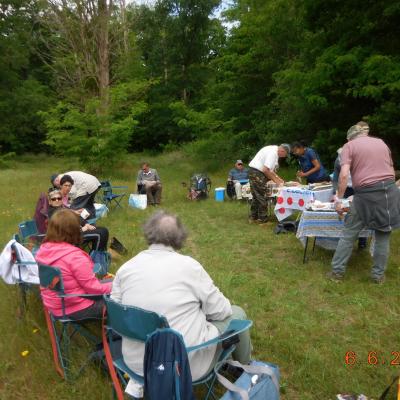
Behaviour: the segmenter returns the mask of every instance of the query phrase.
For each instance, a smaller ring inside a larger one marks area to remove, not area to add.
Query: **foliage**
[[[249,160],[262,145],[303,139],[316,148],[328,168],[351,125],[364,118],[371,126],[371,132],[387,141],[391,148],[395,161],[399,160],[400,98],[400,8],[397,0],[350,0],[343,2],[332,0],[234,0],[218,19],[214,13],[222,3],[218,0],[157,0],[151,5],[99,0],[88,2],[77,0],[56,1],[6,0],[0,11],[0,117],[4,122],[0,128],[0,143],[3,151],[22,152],[39,148],[48,128],[36,114],[59,101],[75,110],[72,117],[84,129],[77,134],[100,142],[89,147],[101,149],[93,154],[106,154],[105,145],[116,141],[107,134],[126,137],[121,143],[130,151],[160,151],[198,140],[190,149],[204,159],[208,148],[219,149],[227,159],[234,155]],[[124,91],[124,87],[145,86],[140,98],[127,99],[137,111],[133,124],[129,112],[120,116],[113,98],[115,91]],[[90,165],[103,158],[94,156],[84,162]]]
[[[17,153],[11,152],[8,153],[0,155],[0,169],[5,169],[10,168],[11,165],[10,162],[11,161],[15,158],[16,154]]]
[[[44,135],[40,120],[36,115],[37,111],[47,109],[50,105],[52,94],[46,82],[48,76],[42,64],[35,55],[35,48],[37,44],[35,30],[32,26],[32,22],[38,11],[36,2],[25,0],[18,1],[8,0],[3,2],[0,8],[0,136],[0,146],[1,152],[14,152],[21,153],[27,151],[37,151],[41,149],[40,143]]]
[[[138,117],[147,112],[147,105],[143,99],[148,86],[148,82],[132,82],[119,85],[112,89],[110,94],[112,106],[108,115],[98,113],[100,99],[94,98],[87,102],[83,110],[70,103],[59,102],[51,111],[41,113],[48,131],[45,143],[53,149],[57,155],[74,156],[78,158],[84,167],[93,172],[97,173],[105,171],[114,165],[126,151],[130,139],[138,123]]]

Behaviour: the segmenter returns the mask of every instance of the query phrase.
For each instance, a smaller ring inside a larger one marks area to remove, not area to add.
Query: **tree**
[[[47,6],[39,21],[44,26],[42,39],[46,49],[44,58],[48,65],[53,69],[59,92],[74,102],[84,105],[87,99],[98,96],[100,99],[98,112],[106,113],[108,108],[108,92],[110,84],[110,53],[109,28],[111,16],[114,9],[112,0],[61,0],[47,0]]]
[[[47,109],[51,101],[52,93],[45,84],[49,77],[46,70],[36,55],[35,49],[37,45],[35,28],[33,23],[35,16],[40,12],[36,2],[27,0],[8,0],[2,2],[0,8],[0,121],[0,152],[21,152],[44,149],[40,144],[44,136],[44,132],[42,128],[40,119],[37,115],[37,111]]]

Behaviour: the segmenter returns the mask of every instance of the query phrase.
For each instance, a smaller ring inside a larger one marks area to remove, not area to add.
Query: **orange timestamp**
[[[400,366],[400,351],[391,351],[389,355],[384,354],[383,352],[377,351],[370,351],[363,357],[359,357],[357,353],[353,351],[347,351],[344,356],[345,366],[354,366],[361,363],[365,363],[369,365],[383,365]]]

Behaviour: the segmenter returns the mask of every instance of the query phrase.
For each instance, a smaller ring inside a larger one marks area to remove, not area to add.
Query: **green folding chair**
[[[77,297],[102,298],[98,295],[88,294],[66,294],[64,290],[64,286],[61,272],[59,268],[38,263],[39,271],[40,287],[54,291],[61,300],[62,312],[62,317],[56,317],[43,303],[45,317],[50,337],[55,367],[56,371],[66,380],[71,380],[80,375],[89,362],[98,356],[98,351],[91,351],[76,373],[73,373],[71,362],[71,340],[77,333],[86,340],[93,348],[100,343],[99,338],[88,331],[81,323],[96,319],[91,319],[77,320],[69,318],[65,313],[65,302],[67,298]]]
[[[32,247],[32,253],[35,255],[39,247],[45,236],[45,234],[40,234],[37,227],[35,220],[29,220],[21,222],[18,226],[19,232],[18,241],[25,246],[31,243]]]
[[[137,307],[124,305],[114,301],[108,296],[104,296],[106,307],[106,318],[103,319],[103,346],[106,357],[108,368],[113,382],[113,386],[118,400],[123,400],[124,396],[121,385],[127,385],[127,377],[131,378],[144,385],[144,377],[137,374],[126,365],[121,354],[116,357],[112,354],[119,353],[113,350],[114,345],[112,338],[114,332],[124,337],[142,342],[145,342],[148,337],[157,330],[162,329],[169,329],[169,324],[165,317],[153,312],[141,309]],[[186,348],[188,353],[220,343],[224,344],[223,345],[217,361],[222,361],[227,359],[235,349],[239,334],[249,329],[252,325],[252,321],[248,320],[232,320],[224,333],[217,337],[204,343]],[[216,379],[215,371],[213,369],[204,376],[193,382],[193,385],[205,384],[207,390],[204,400],[211,398],[216,399],[213,390]]]

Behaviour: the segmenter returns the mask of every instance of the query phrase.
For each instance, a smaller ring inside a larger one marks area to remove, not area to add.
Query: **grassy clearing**
[[[227,297],[234,303],[243,306],[254,323],[252,334],[255,358],[279,364],[281,370],[282,398],[291,400],[332,399],[337,392],[358,392],[377,397],[399,367],[389,365],[394,356],[392,352],[400,351],[399,317],[400,311],[399,292],[400,234],[396,231],[392,236],[391,253],[385,286],[370,285],[368,279],[371,260],[366,251],[354,251],[344,283],[338,285],[325,280],[324,275],[329,270],[332,253],[317,248],[315,254],[306,265],[302,264],[302,246],[293,235],[273,235],[274,224],[263,227],[247,224],[247,205],[234,202],[216,203],[212,198],[203,202],[188,202],[181,182],[188,182],[191,173],[202,170],[181,153],[176,152],[156,157],[146,157],[158,170],[164,183],[163,208],[179,215],[190,230],[190,238],[183,252],[193,256],[201,262]],[[16,318],[17,288],[1,283],[0,364],[0,399],[7,399],[110,399],[111,395],[108,379],[94,367],[90,368],[72,385],[62,382],[54,371],[47,333],[39,301],[31,296],[28,313],[23,321]],[[13,169],[0,171],[2,194],[0,199],[1,243],[5,244],[16,230],[18,222],[31,218],[39,192],[47,190],[50,173],[77,168],[73,160],[38,157],[24,157],[16,163]],[[128,208],[126,201],[122,210],[113,210],[101,223],[129,249],[130,254],[113,262],[113,270],[145,247],[140,228],[153,209],[141,211]],[[114,184],[129,185],[129,192],[134,192],[138,163],[144,159],[142,155],[133,155],[123,161],[114,173],[101,178],[111,178]],[[211,175],[213,187],[224,185],[229,165],[225,165]],[[358,364],[352,367],[345,366],[344,358],[347,351],[355,351]],[[378,351],[379,365],[368,365],[368,352]],[[21,357],[23,350],[29,350],[29,356]]]

